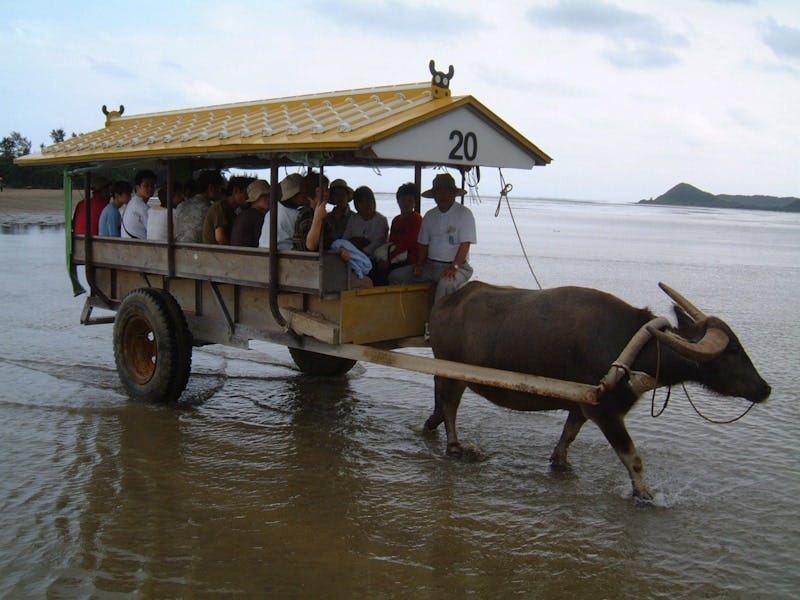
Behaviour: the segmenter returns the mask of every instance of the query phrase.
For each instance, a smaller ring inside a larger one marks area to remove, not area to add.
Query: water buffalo
[[[436,303],[430,316],[430,341],[435,357],[444,359],[594,385],[598,384],[634,335],[655,317],[648,309],[636,308],[608,293],[589,288],[565,287],[537,291],[499,287],[480,282],[471,282]],[[770,396],[770,386],[761,378],[730,327],[719,318],[707,316],[672,289],[660,284],[674,300],[678,326],[654,331],[631,365],[632,370],[658,378],[653,387],[694,381],[719,394],[760,402]],[[471,383],[469,387],[495,404],[515,410],[533,411],[562,409],[569,412],[563,431],[550,459],[553,468],[566,468],[568,448],[588,418],[597,424],[629,472],[635,498],[653,499],[644,477],[642,460],[625,426],[624,417],[645,388],[627,378],[601,395],[597,404],[586,404]],[[431,431],[445,422],[448,453],[461,454],[455,424],[458,407],[467,383],[437,375],[435,379],[435,409],[424,426]]]

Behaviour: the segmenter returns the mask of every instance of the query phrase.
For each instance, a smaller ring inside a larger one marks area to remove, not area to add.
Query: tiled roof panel
[[[44,148],[41,153],[18,158],[19,164],[77,164],[94,161],[147,157],[171,157],[238,153],[292,152],[313,150],[352,151],[363,149],[376,140],[448,110],[467,97],[435,97],[430,82],[352,90],[135,115],[109,113],[103,128]],[[541,152],[522,136],[503,123],[499,126],[505,129],[532,153]]]
[[[396,86],[224,105],[131,116],[110,116],[104,128],[44,148],[40,155],[33,155],[25,159],[52,162],[72,161],[92,158],[101,153],[107,158],[133,156],[141,154],[156,155],[161,151],[168,155],[206,153],[211,150],[230,146],[259,151],[290,150],[323,144],[345,148],[358,147],[365,135],[373,136],[382,124],[395,124],[396,119],[409,109],[433,102],[429,83],[403,86]]]

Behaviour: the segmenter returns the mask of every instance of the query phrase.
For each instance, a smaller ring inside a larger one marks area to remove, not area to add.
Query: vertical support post
[[[85,232],[84,236],[85,256],[85,274],[87,282],[89,286],[91,295],[95,295],[94,271],[92,251],[91,214],[91,209],[92,173],[87,171],[86,173],[84,191],[84,202]]]
[[[422,168],[420,163],[415,163],[414,168],[414,184],[416,188],[416,194],[415,209],[417,213],[422,214],[421,207],[421,195],[422,189],[421,172]]]
[[[325,251],[325,246],[326,242],[324,228],[323,226],[320,236],[320,240],[318,250],[318,259],[319,277],[320,281],[325,281],[324,273],[325,267],[325,263],[323,259]],[[324,167],[321,161],[320,164],[317,186],[320,190],[321,198],[324,198],[323,180],[324,172]],[[320,289],[320,294],[321,296],[324,290]],[[331,243],[333,240],[329,240]]]
[[[166,192],[167,202],[167,258],[168,272],[167,277],[168,281],[175,277],[175,258],[174,235],[174,224],[173,217],[174,213],[173,198],[173,170],[171,161],[166,163],[166,184],[167,188]]]
[[[77,274],[77,269],[73,261],[73,236],[72,217],[74,210],[72,203],[72,180],[71,175],[66,168],[63,172],[63,180],[65,231],[65,243],[66,259],[68,274],[72,285],[74,297],[87,292],[79,280]]]
[[[96,285],[96,268],[93,260],[92,245],[93,237],[91,231],[91,172],[87,172],[84,195],[85,211],[86,221],[85,219],[86,233],[84,238],[85,248],[85,275],[90,291],[90,296],[94,298],[99,298],[107,307],[111,307],[111,301],[100,288]]]
[[[282,327],[287,327],[287,322],[283,317],[278,306],[279,276],[279,260],[277,244],[277,220],[279,208],[279,204],[276,200],[278,181],[278,162],[277,157],[273,155],[271,159],[270,186],[270,209],[268,214],[270,235],[269,240],[269,303],[271,312],[276,323]]]

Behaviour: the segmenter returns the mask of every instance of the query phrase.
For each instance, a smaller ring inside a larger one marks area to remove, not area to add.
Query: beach
[[[52,226],[63,224],[63,191],[59,189],[55,190],[33,189],[22,189],[6,187],[0,194],[0,226],[4,227],[25,226]],[[77,203],[82,197],[80,191],[73,191],[73,204]]]

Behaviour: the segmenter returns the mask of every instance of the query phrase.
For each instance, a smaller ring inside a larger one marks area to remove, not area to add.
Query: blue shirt
[[[109,202],[102,211],[99,222],[99,236],[120,237],[121,235],[121,215],[119,209],[111,202]]]

